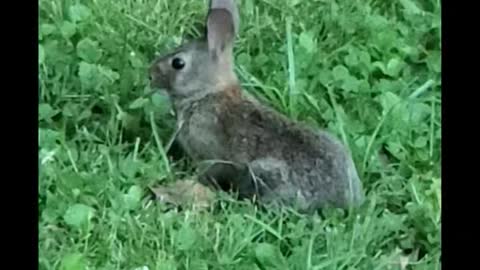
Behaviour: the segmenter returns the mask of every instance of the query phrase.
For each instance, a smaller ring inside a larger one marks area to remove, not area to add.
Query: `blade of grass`
[[[157,132],[157,128],[155,122],[153,112],[151,112],[150,115],[150,120],[151,128],[159,153],[160,154],[165,166],[166,172],[167,170],[167,175],[171,176],[171,171],[169,161],[166,155],[166,153],[163,147],[159,136]]]
[[[293,116],[295,111],[297,94],[298,94],[296,87],[295,70],[295,63],[293,47],[292,34],[292,20],[289,16],[286,21],[286,40],[287,44],[288,66],[288,87],[289,105],[288,103],[289,109],[289,113]]]
[[[433,157],[434,145],[434,128],[435,110],[435,101],[432,97],[431,107],[431,111],[430,126],[430,132],[429,155],[431,159]]]
[[[390,114],[396,106],[405,102],[409,102],[411,100],[416,98],[422,94],[432,86],[434,82],[433,80],[428,80],[428,81],[418,88],[410,95],[405,99],[403,99],[392,105],[383,116],[380,121],[377,125],[367,145],[367,146],[362,164],[362,172],[365,172],[367,160],[370,154],[371,149],[375,140],[378,135],[381,128],[384,124]]]
[[[274,236],[279,240],[283,240],[283,237],[275,230],[269,225],[257,219],[256,218],[249,215],[244,215],[244,217],[250,220],[259,225]]]

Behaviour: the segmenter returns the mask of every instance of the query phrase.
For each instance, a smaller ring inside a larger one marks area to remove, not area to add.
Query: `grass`
[[[182,211],[166,211],[164,206],[147,199],[148,185],[188,178],[195,173],[187,158],[172,159],[173,149],[167,153],[164,148],[173,132],[175,123],[168,100],[160,94],[145,96],[150,91],[146,69],[157,52],[164,52],[177,44],[186,36],[198,36],[205,11],[205,1],[130,0],[114,1],[40,0],[39,33],[39,167],[39,268],[44,269],[367,269],[440,269],[440,162],[441,158],[440,93],[440,3],[434,0],[364,1],[299,1],[249,0],[241,1],[241,29],[235,50],[238,75],[247,91],[288,116],[331,131],[349,145],[367,193],[367,200],[361,208],[352,211],[330,210],[311,216],[301,216],[287,209],[258,210],[249,203],[220,198],[217,208],[201,212],[186,208]]]

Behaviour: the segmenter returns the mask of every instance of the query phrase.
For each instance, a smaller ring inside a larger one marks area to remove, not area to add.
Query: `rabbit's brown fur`
[[[201,177],[201,181],[206,184],[213,183],[225,189],[234,188],[243,197],[256,197],[262,203],[284,203],[298,207],[302,210],[310,210],[328,206],[347,207],[359,205],[363,200],[362,186],[352,159],[348,152],[338,140],[325,132],[315,130],[305,125],[297,123],[252,99],[244,97],[233,68],[233,57],[232,50],[236,27],[232,14],[236,14],[235,6],[232,0],[213,0],[212,5],[229,7],[221,9],[211,9],[207,21],[207,37],[184,45],[173,52],[156,60],[151,68],[152,85],[166,88],[173,102],[177,115],[178,121],[183,123],[178,134],[178,141],[189,156],[197,161],[216,160]],[[185,65],[177,69],[172,67],[175,58],[181,58]]]

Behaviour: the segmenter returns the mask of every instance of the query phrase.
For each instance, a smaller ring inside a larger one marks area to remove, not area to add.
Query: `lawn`
[[[161,93],[149,94],[147,68],[157,53],[163,53],[177,45],[185,38],[200,36],[208,1],[130,0],[40,0],[39,21],[39,253],[39,269],[79,270],[84,269],[341,269],[440,269],[441,141],[441,91],[440,2],[433,0],[364,1],[314,0],[243,0],[240,7],[241,29],[235,47],[236,71],[245,90],[289,117],[332,132],[347,144],[352,153],[366,192],[366,202],[359,208],[351,211],[328,210],[312,215],[301,215],[289,209],[259,209],[250,203],[236,201],[221,193],[214,207],[203,212],[190,207],[174,210],[150,199],[148,186],[192,178],[196,174],[190,161],[175,147],[168,151],[164,148],[173,133],[175,122],[168,99]]]

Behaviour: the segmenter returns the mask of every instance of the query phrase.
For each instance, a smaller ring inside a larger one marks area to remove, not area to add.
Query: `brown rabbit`
[[[205,184],[215,184],[224,189],[234,188],[241,197],[256,197],[260,203],[281,203],[296,207],[304,211],[312,210],[329,206],[346,208],[360,205],[364,199],[362,185],[351,157],[342,144],[335,138],[325,132],[314,130],[306,126],[294,122],[277,112],[244,95],[234,70],[233,47],[235,37],[238,30],[238,12],[234,0],[212,0],[206,22],[207,33],[203,38],[183,45],[172,52],[155,60],[150,69],[151,86],[166,89],[173,103],[180,129],[177,138],[181,146],[190,157],[197,162],[213,160],[213,164],[200,176],[200,181]]]

